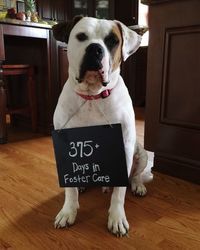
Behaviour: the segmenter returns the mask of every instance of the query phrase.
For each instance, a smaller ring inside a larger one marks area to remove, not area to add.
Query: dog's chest
[[[117,123],[117,118],[115,114],[113,111],[112,107],[108,107],[108,105],[102,101],[94,100],[89,100],[85,102],[86,103],[79,108],[78,108],[71,118],[67,125],[68,128],[73,127],[91,126],[96,125],[100,125],[112,123]]]

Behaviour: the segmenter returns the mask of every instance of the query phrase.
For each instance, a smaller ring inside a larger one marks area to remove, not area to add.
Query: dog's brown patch
[[[111,52],[113,60],[112,70],[114,71],[114,70],[118,68],[121,63],[122,59],[122,34],[120,29],[117,23],[113,26],[112,32],[118,37],[119,41],[119,43],[117,47],[113,49],[113,51]]]

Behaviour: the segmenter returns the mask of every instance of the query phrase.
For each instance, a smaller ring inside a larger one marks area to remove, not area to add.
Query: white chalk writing
[[[72,162],[73,171],[74,173],[78,171],[81,172],[83,173],[81,174],[85,174],[86,171],[89,170],[89,164],[84,164],[80,165],[75,162]]]
[[[93,153],[94,149],[92,145],[93,141],[91,140],[87,140],[89,141],[83,141],[71,142],[69,143],[70,147],[69,154],[70,157],[77,157],[77,156],[81,158],[86,157],[90,157]]]
[[[89,163],[79,164],[76,162],[72,162],[72,172],[64,175],[64,182],[66,185],[69,184],[77,184],[92,183],[90,182],[97,183],[108,183],[112,180],[110,180],[110,176],[102,174],[101,171],[100,165],[96,163],[92,163],[91,166]]]

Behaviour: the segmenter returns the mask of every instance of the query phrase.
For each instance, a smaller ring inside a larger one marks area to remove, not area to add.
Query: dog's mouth
[[[105,88],[108,85],[109,81],[107,78],[107,75],[103,69],[104,68],[97,70],[86,70],[84,73],[82,78],[77,79],[79,83],[83,83],[82,82],[90,85],[97,84],[102,84]]]

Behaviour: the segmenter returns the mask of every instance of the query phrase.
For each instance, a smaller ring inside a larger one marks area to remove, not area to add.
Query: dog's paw
[[[55,220],[54,224],[55,228],[61,228],[68,227],[74,224],[76,217],[77,213],[77,209],[73,209],[69,210],[61,209],[61,210],[56,217]]]
[[[145,186],[143,185],[145,184],[132,182],[131,185],[131,189],[133,194],[136,196],[142,197],[146,195],[147,194],[147,190]]]
[[[108,229],[110,232],[118,237],[127,236],[128,234],[129,228],[129,224],[126,218],[126,217],[125,213],[124,208],[117,207],[119,208],[112,209],[109,211],[108,224]]]

